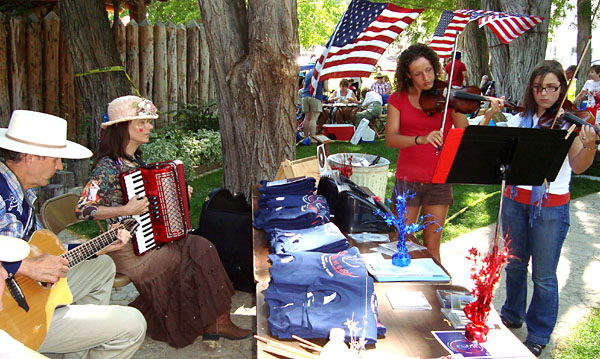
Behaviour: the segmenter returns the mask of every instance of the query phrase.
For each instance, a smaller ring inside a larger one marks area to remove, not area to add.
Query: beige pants
[[[132,358],[145,339],[146,325],[145,319],[137,309],[123,306],[108,305],[115,274],[115,266],[111,258],[106,255],[102,255],[95,259],[85,261],[69,270],[67,280],[74,299],[73,304],[60,307],[55,310],[47,336],[39,349],[41,353],[60,353],[64,359],[96,359],[116,358],[123,359]]]

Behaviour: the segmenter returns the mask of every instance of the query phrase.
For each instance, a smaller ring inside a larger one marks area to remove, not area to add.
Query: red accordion
[[[177,161],[159,162],[150,164],[137,169],[125,172],[119,175],[125,203],[135,196],[147,197],[149,201],[149,210],[145,214],[133,216],[140,224],[132,241],[136,255],[141,255],[165,243],[184,238],[191,228],[189,214],[189,208],[187,186],[185,179],[183,162]]]

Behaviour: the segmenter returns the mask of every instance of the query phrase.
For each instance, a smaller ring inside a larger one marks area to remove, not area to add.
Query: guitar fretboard
[[[124,223],[92,239],[61,255],[61,256],[69,261],[69,268],[70,268],[91,257],[96,253],[109,245],[116,240],[118,229],[125,229],[131,232],[139,224],[134,220],[126,220]]]

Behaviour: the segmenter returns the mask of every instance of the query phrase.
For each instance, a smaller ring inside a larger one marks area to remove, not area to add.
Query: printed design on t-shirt
[[[332,278],[334,274],[329,272],[329,267],[333,269],[337,274],[348,277],[357,278],[361,276],[359,274],[355,274],[352,270],[360,270],[365,268],[363,258],[359,255],[348,255],[348,251],[343,251],[338,253],[326,255],[323,255],[322,259],[324,262],[324,268]],[[325,265],[329,263],[329,266]]]
[[[323,221],[327,221],[323,214],[327,213],[329,209],[327,202],[323,201],[323,197],[318,195],[305,195],[302,199],[305,204],[301,206],[301,211],[306,212],[314,212],[317,216],[316,220],[312,223],[320,223]]]

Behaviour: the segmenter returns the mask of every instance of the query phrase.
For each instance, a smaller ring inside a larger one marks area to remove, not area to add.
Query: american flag
[[[457,10],[453,12],[449,11],[443,11],[429,46],[442,58],[450,56],[456,36],[462,32],[469,21],[478,20],[479,27],[488,26],[499,38],[503,43],[507,44],[531,28],[544,20],[544,18],[536,16],[512,14],[494,11],[476,10]]]
[[[449,57],[451,54],[456,37],[463,31],[467,24],[471,19],[471,14],[469,14],[464,10],[458,10],[454,12],[444,10],[441,16],[433,35],[433,38],[429,45],[438,55],[440,57]]]
[[[501,14],[496,14],[494,15],[486,16],[479,18],[479,27],[487,26],[497,35],[501,42],[507,44],[536,25],[542,22],[544,18],[536,16]]]
[[[357,77],[368,77],[382,54],[391,42],[421,13],[424,9],[407,9],[388,3],[374,3],[364,0],[353,0],[336,26],[333,34],[326,43],[324,51],[316,63],[310,87],[313,96],[319,82],[332,78]]]

